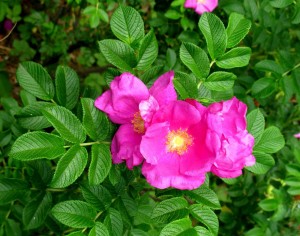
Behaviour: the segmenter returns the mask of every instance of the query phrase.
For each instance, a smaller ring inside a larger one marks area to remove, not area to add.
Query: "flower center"
[[[166,143],[168,152],[174,152],[180,155],[184,154],[193,143],[193,137],[187,133],[187,130],[177,129],[179,130],[173,130],[168,132],[167,136],[167,140]]]
[[[139,112],[136,112],[134,115],[134,117],[132,121],[130,122],[133,124],[134,128],[134,130],[136,133],[143,134],[145,133],[145,128],[144,121],[141,116]]]
[[[203,4],[207,1],[205,0],[197,0],[197,3],[202,4]]]

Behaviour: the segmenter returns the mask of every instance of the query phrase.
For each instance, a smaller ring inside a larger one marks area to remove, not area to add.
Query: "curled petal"
[[[223,133],[227,135],[233,134],[237,132],[242,131],[246,129],[246,118],[247,106],[236,98],[234,97],[228,101],[224,101],[211,104],[208,108],[208,123],[210,127],[214,130],[218,130],[219,133]]]
[[[251,166],[255,164],[255,159],[252,154],[254,143],[254,139],[252,135],[247,133],[249,132],[245,131],[232,136],[227,137],[223,136],[221,138],[221,147],[217,151],[217,157],[214,163],[212,168],[212,172],[216,175],[222,178],[233,178],[237,177],[242,174],[242,169],[246,166]]]
[[[155,98],[154,97],[150,95],[148,100],[141,101],[139,105],[139,109],[141,117],[142,117],[145,122],[145,126],[148,127],[151,122],[154,115],[159,109],[159,105]]]
[[[160,107],[161,106],[166,105],[172,101],[176,101],[177,100],[177,96],[173,83],[174,76],[174,72],[172,71],[170,71],[162,75],[155,81],[153,85],[149,90],[150,94],[156,99]]]
[[[133,75],[127,72],[116,77],[111,83],[110,89],[97,98],[95,102],[95,106],[99,109],[103,111],[108,114],[109,118],[115,123],[122,124],[130,123],[133,118],[134,114],[139,110],[138,106],[141,101],[149,98],[149,92],[147,88],[143,83],[143,82]]]
[[[133,167],[141,164],[143,160],[143,158],[140,152],[140,144],[142,136],[134,131],[133,125],[129,124],[125,124],[120,126],[113,139],[111,147],[113,163],[117,164],[126,161],[126,164],[129,169],[132,169]]]

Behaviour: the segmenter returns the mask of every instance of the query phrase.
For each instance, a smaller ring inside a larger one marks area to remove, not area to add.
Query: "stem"
[[[212,66],[215,62],[215,60],[213,60],[212,62],[211,60],[210,67],[211,69]]]
[[[53,192],[65,192],[66,190],[66,189],[52,188],[46,188],[46,191]],[[30,188],[31,191],[40,191],[40,189],[34,188]]]
[[[283,77],[290,73],[291,72],[299,67],[300,67],[300,63],[298,63],[298,64],[294,66],[291,70],[289,70],[282,74]]]
[[[57,104],[52,98],[50,101],[55,104],[57,105]]]
[[[106,142],[95,141],[95,142],[82,143],[78,144],[82,147],[85,146],[90,146],[94,144],[110,144],[110,142]],[[73,146],[71,145],[68,145],[64,146],[64,148],[69,148]]]
[[[102,214],[102,211],[98,212],[98,213],[94,219],[94,221],[96,221],[98,217]],[[84,228],[81,232],[83,233],[89,228],[85,227],[87,228]]]
[[[8,38],[16,26],[18,24],[16,23],[10,31],[5,37],[0,40],[0,42],[4,41],[7,37]]]

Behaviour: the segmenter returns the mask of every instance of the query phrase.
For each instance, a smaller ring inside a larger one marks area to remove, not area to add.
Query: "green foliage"
[[[298,1],[284,0],[221,1],[213,13],[205,13],[200,16],[183,6],[184,0],[165,1],[151,0],[108,1],[82,0],[25,2],[15,0],[0,2],[0,23],[3,27],[5,19],[17,24],[1,48],[0,83],[0,235],[148,235],[208,235],[229,235],[264,236],[297,235],[300,218],[299,204],[300,186],[300,142],[292,135],[299,133],[300,99],[299,40],[300,5]],[[148,185],[142,176],[139,167],[129,171],[124,164],[112,165],[110,145],[116,129],[106,115],[94,106],[95,98],[101,94],[115,77],[126,71],[134,74],[150,87],[161,74],[171,69],[175,71],[174,86],[180,99],[195,99],[206,105],[235,96],[248,105],[247,129],[255,139],[254,154],[256,161],[255,165],[246,167],[240,177],[233,179],[221,179],[209,174],[204,184],[192,191],[171,189],[160,190]],[[0,33],[2,38],[10,33],[3,28]],[[16,67],[16,82],[13,75]]]

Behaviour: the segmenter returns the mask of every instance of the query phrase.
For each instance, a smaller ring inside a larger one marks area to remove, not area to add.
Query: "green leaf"
[[[181,98],[182,99],[193,98],[197,98],[198,96],[198,92],[197,85],[196,81],[194,77],[188,74],[181,72],[176,72],[175,75],[175,79],[174,77],[173,83],[177,92],[178,92]]]
[[[181,13],[174,9],[169,9],[164,15],[165,17],[173,20],[177,20],[181,18],[182,17]]]
[[[287,177],[284,181],[287,185],[294,187],[296,187],[300,188],[300,170],[298,173],[299,176],[291,176]]]
[[[82,185],[81,184],[81,189],[84,199],[89,203],[96,209],[99,211],[103,210],[108,209],[111,203],[112,197],[110,193],[104,186],[100,185],[91,186],[86,183]]]
[[[265,78],[261,78],[253,83],[252,86],[252,94],[255,98],[262,99],[266,98],[272,95],[274,92],[276,88],[275,79],[273,78],[267,77],[263,77]]]
[[[188,208],[188,204],[187,202],[184,198],[180,197],[173,197],[175,198],[168,199],[161,202],[157,204],[155,208],[153,210],[151,218],[155,221],[158,222],[165,223],[178,219],[185,217],[188,213],[187,206]]]
[[[176,64],[177,60],[177,56],[175,50],[174,50],[170,48],[168,48],[166,54],[166,64],[169,70],[173,69]]]
[[[20,94],[21,101],[22,99],[22,104],[25,106],[27,106],[36,102],[37,102],[37,100],[35,96],[25,90],[21,90],[19,96]]]
[[[69,110],[63,107],[59,106],[56,106],[52,107],[48,107],[43,110],[43,114],[54,127],[59,134],[66,140],[72,143],[82,143],[86,140],[86,135],[82,125],[78,118]]]
[[[82,119],[83,126],[86,131],[87,134],[95,141],[100,141],[104,140],[109,136],[112,126],[111,122],[110,122],[105,114],[94,106],[94,100],[89,98],[82,98],[81,101],[82,106],[83,110],[83,121]]]
[[[196,226],[194,229],[197,231],[198,235],[199,236],[205,235],[206,236],[212,236],[212,235],[209,230],[201,226]]]
[[[77,200],[71,200],[67,201],[61,202],[55,205],[52,209],[52,213],[55,218],[60,222],[70,227],[77,228],[93,227],[95,225],[94,218],[95,218],[97,213],[96,212],[94,208],[89,204],[85,202]]]
[[[95,226],[91,229],[88,235],[89,236],[110,236],[109,232],[106,226],[100,222],[96,222]]]
[[[49,100],[53,99],[55,91],[53,83],[51,78],[47,71],[39,64],[34,62],[22,62],[19,66],[16,73],[16,76],[19,83],[25,90],[37,97],[43,100],[49,101]]]
[[[220,204],[217,196],[215,192],[211,189],[203,185],[200,186],[200,187],[191,191],[184,191],[185,195],[186,195],[193,199],[198,203],[204,204],[205,205],[211,208],[216,209],[220,209]]]
[[[144,36],[144,23],[142,18],[140,15],[134,8],[126,6],[120,5],[115,11],[112,16],[110,24],[112,31],[117,38],[130,45],[133,45],[139,42]]]
[[[210,70],[210,66],[209,59],[207,55],[204,50],[203,50],[199,47],[198,46],[191,43],[182,43],[181,47],[180,48],[180,58],[185,65],[194,73],[196,77],[200,79],[202,78],[206,78],[208,75]]]
[[[150,67],[150,65],[154,62],[157,57],[158,53],[158,46],[156,38],[153,30],[150,30],[149,32],[142,40],[138,50],[138,62],[136,68],[138,70],[145,70]]]
[[[60,105],[64,106],[65,107],[70,110],[72,110],[75,106],[78,100],[79,94],[79,79],[76,72],[72,69],[68,67],[64,66],[58,66],[56,72],[55,76],[56,94],[57,99]]]
[[[226,30],[227,36],[227,48],[231,48],[237,45],[248,33],[251,27],[251,21],[247,19],[244,18],[244,16],[235,12],[234,12],[230,14],[229,19],[228,25]]]
[[[292,164],[288,164],[285,166],[287,170],[289,176],[290,175],[300,177],[300,164],[296,163],[290,163]]]
[[[250,134],[252,134],[255,139],[256,144],[260,140],[261,136],[263,133],[265,125],[265,120],[263,115],[260,110],[261,109],[256,109],[252,111],[247,115],[247,129]]]
[[[281,76],[284,72],[283,68],[279,64],[272,60],[261,60],[263,61],[259,61],[256,65],[255,63],[255,70],[262,71],[271,72],[273,73]]]
[[[112,159],[110,150],[108,146],[104,144],[96,144],[92,145],[92,156],[91,163],[89,168],[88,177],[90,185],[97,185],[104,181],[104,180],[109,173],[112,163]]]
[[[20,227],[20,223],[18,223],[14,220],[10,219],[6,219],[5,224],[5,235],[4,232],[0,230],[0,235],[15,236],[22,236],[22,232]],[[3,230],[3,227],[2,228]]]
[[[293,3],[295,1],[291,0],[272,0],[274,1],[270,1],[270,5],[276,8],[283,8],[287,7]]]
[[[300,195],[300,187],[298,186],[296,187],[292,186],[294,187],[289,187],[287,191],[289,194],[294,196],[295,195]]]
[[[9,178],[1,178],[0,181],[0,205],[3,205],[15,200],[22,198],[24,195],[29,189],[28,183],[24,181],[19,179]]]
[[[278,199],[265,199],[261,201],[257,204],[265,211],[273,211],[277,209],[279,204],[279,203]]]
[[[32,183],[33,184],[38,188],[43,188],[43,187],[48,185],[51,180],[53,176],[53,173],[51,167],[52,167],[47,159],[41,159],[39,160],[34,160],[26,163],[26,169],[30,178],[29,178]]]
[[[107,228],[111,236],[123,236],[123,223],[121,215],[118,211],[113,208],[108,209],[108,213],[104,221],[104,224]]]
[[[46,106],[54,106],[54,104],[53,103],[43,102],[35,102],[31,104],[26,106],[16,115],[18,122],[19,125],[24,128],[30,130],[41,130],[45,128],[51,127],[51,123],[43,116],[42,111]]]
[[[19,137],[14,143],[9,154],[10,157],[13,158],[24,161],[26,161],[45,158],[50,159],[54,159],[64,154],[65,150],[64,147],[64,143],[63,139],[58,136],[51,134],[38,131],[27,133]]]
[[[205,13],[201,15],[198,25],[205,38],[207,44],[208,50],[209,53],[212,59],[215,59],[223,55],[225,51],[227,43],[227,37],[226,33],[225,28],[221,20],[215,15],[211,13],[205,12]]]
[[[82,147],[78,145],[74,145],[62,156],[57,164],[53,178],[51,184],[50,182],[51,187],[58,188],[63,188],[68,186],[75,182],[77,179],[83,172],[88,160],[88,154],[86,148]]]
[[[268,154],[259,152],[253,152],[254,157],[255,155],[256,163],[252,166],[250,166],[246,167],[246,169],[258,175],[260,174],[264,174],[268,171],[274,166],[275,162],[272,156]]]
[[[160,75],[163,69],[163,66],[161,65],[157,66],[152,66],[141,75],[140,78],[145,84],[149,86],[158,76],[159,75]]]
[[[176,220],[166,225],[162,230],[160,234],[160,236],[175,236],[179,235],[185,231],[192,228],[192,224],[191,220],[187,218],[183,218],[183,219]]]
[[[100,51],[102,52],[107,61],[120,69],[124,71],[132,72],[133,74],[133,69],[136,65],[136,60],[134,51],[131,47],[124,43],[117,40],[110,39],[100,40],[99,43]]]
[[[41,194],[29,202],[28,202],[24,208],[22,217],[23,219],[23,224],[25,225],[26,229],[34,229],[40,227],[44,222],[51,208],[52,204],[52,197],[50,193],[48,192],[43,193],[45,194]]]
[[[205,225],[210,231],[213,235],[218,235],[219,225],[218,217],[216,215],[209,207],[201,205],[202,204],[194,204],[190,206],[190,211],[193,216],[199,221]]]
[[[235,48],[234,48],[224,54],[217,59],[216,63],[218,67],[226,69],[230,69],[238,67],[242,67],[248,65],[250,59],[251,53],[251,48],[247,47],[237,47]]]
[[[230,72],[218,71],[219,72],[214,72],[207,78],[203,84],[207,89],[215,91],[225,91],[232,88],[234,84],[235,78],[236,80],[236,75]]]
[[[269,127],[264,131],[260,140],[256,145],[255,143],[254,149],[255,151],[260,152],[270,153],[274,153],[278,151],[284,147],[285,143],[284,137],[283,136],[280,131],[277,127],[272,126],[270,127]]]

